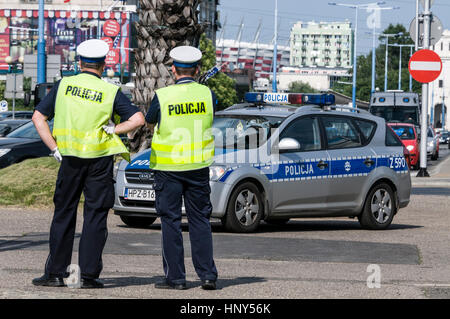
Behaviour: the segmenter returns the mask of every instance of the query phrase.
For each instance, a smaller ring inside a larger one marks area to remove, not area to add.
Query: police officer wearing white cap
[[[214,93],[207,87],[196,82],[194,78],[199,71],[198,64],[202,57],[201,51],[193,47],[183,46],[171,50],[170,55],[173,60],[172,70],[177,84],[157,90],[146,117],[147,123],[156,124],[151,146],[150,167],[155,173],[156,210],[161,219],[163,268],[165,273],[165,280],[155,284],[155,288],[176,289],[186,289],[183,241],[181,227],[183,199],[186,213],[188,219],[192,258],[195,270],[202,282],[202,288],[206,290],[216,289],[217,272],[214,261],[210,218],[212,207],[210,200],[209,170],[214,154],[214,139],[211,130],[216,99]]]
[[[75,76],[65,77],[56,84],[49,93],[37,106],[32,119],[41,138],[51,151],[55,159],[61,163],[57,178],[54,199],[55,209],[50,231],[50,252],[45,265],[45,275],[32,281],[34,285],[60,287],[65,285],[63,278],[67,276],[67,269],[71,262],[76,222],[77,209],[81,194],[85,196],[84,209],[84,222],[79,247],[79,264],[81,275],[81,288],[102,288],[103,284],[98,280],[102,267],[102,254],[107,236],[107,215],[114,202],[113,159],[114,154],[121,154],[125,158],[129,158],[129,153],[118,135],[134,130],[145,123],[143,115],[120,90],[117,86],[106,82],[101,79],[109,46],[102,40],[93,39],[82,42],[77,49],[80,60],[81,73]],[[121,123],[116,125],[113,121],[116,113],[121,119]],[[52,133],[47,121],[53,119],[53,129]]]

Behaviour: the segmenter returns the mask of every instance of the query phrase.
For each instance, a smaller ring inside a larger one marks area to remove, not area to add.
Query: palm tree
[[[138,46],[135,52],[135,68],[136,76],[134,80],[135,88],[133,92],[133,99],[135,103],[145,114],[155,94],[155,90],[173,84],[174,80],[170,71],[172,60],[169,56],[171,49],[181,45],[198,45],[200,36],[204,30],[204,26],[198,23],[198,13],[197,9],[201,0],[140,0],[139,19],[135,24]],[[139,151],[148,148],[152,133],[150,129],[144,127],[133,133],[130,143],[132,150]]]

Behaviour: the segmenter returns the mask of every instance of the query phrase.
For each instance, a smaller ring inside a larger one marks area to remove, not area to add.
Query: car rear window
[[[411,140],[415,139],[415,136],[413,127],[407,126],[392,126],[393,131],[399,136],[401,140]]]
[[[338,149],[359,147],[363,145],[360,135],[358,131],[354,126],[350,118],[325,116],[327,117],[322,117],[322,122],[325,129],[326,136],[328,145],[328,149]]]
[[[386,146],[403,146],[403,145],[400,139],[396,133],[387,125],[386,126],[386,138],[385,142]]]
[[[364,137],[366,141],[366,143],[369,143],[371,140],[375,132],[377,126],[375,122],[363,120],[356,119],[355,121],[360,130]]]

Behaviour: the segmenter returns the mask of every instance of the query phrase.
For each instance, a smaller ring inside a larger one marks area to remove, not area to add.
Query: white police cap
[[[101,62],[105,60],[105,58],[109,51],[109,45],[105,41],[98,39],[91,39],[82,42],[77,48],[77,53],[80,57],[80,59],[86,62]]]
[[[173,60],[173,64],[178,67],[188,68],[197,66],[202,57],[202,54],[200,50],[194,47],[190,46],[180,46],[175,48],[170,51],[170,56]]]

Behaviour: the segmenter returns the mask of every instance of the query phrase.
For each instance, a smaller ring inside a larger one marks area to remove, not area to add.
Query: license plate
[[[153,201],[155,201],[155,192],[154,190],[142,189],[130,189],[126,188],[124,192],[124,199],[131,200]]]

